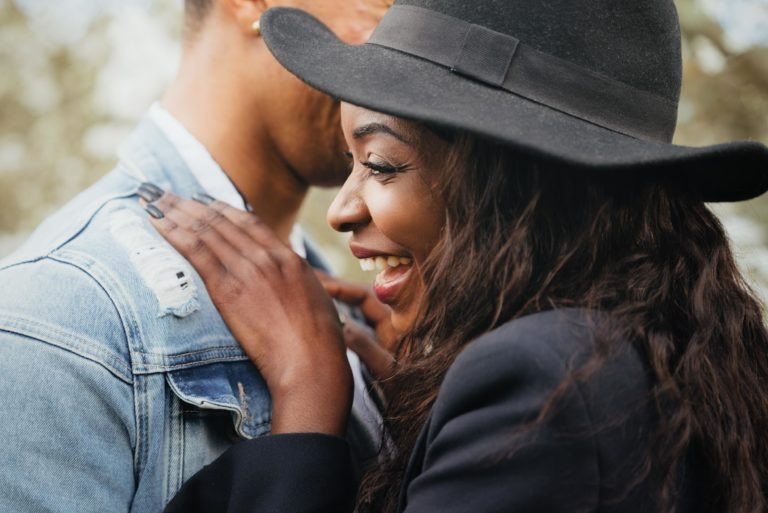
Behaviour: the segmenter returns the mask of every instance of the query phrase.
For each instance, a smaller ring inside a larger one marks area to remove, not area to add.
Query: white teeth
[[[392,268],[396,268],[402,265],[406,266],[412,264],[412,259],[407,257],[387,256],[378,256],[376,257],[359,259],[361,270],[366,271],[383,270],[389,267]]]

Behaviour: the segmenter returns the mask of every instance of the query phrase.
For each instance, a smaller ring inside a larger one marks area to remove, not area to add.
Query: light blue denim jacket
[[[0,264],[0,512],[65,512],[90,513],[159,512],[189,477],[237,441],[266,434],[270,428],[270,400],[266,386],[217,313],[198,275],[154,232],[136,198],[136,188],[143,179],[186,196],[201,190],[170,142],[152,122],[146,119],[133,135],[116,169],[44,222],[23,247]],[[308,248],[308,260],[318,266],[317,255]]]

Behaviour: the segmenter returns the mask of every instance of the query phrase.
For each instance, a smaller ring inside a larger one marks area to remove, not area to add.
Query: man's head
[[[298,180],[308,185],[333,186],[343,182],[346,172],[343,138],[341,134],[338,102],[310,88],[282,68],[272,56],[260,38],[250,29],[267,8],[280,6],[300,8],[314,15],[326,24],[343,40],[349,43],[365,43],[392,0],[185,0],[185,54],[204,59],[217,58],[220,78],[206,77],[207,80],[234,80],[243,108],[253,110],[247,113],[259,121],[260,131],[254,134],[253,144],[260,145],[268,143]]]

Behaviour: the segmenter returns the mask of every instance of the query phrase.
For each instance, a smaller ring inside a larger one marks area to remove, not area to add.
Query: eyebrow
[[[415,145],[407,137],[384,124],[374,122],[356,128],[353,132],[353,139],[360,139],[374,134],[381,133],[387,134],[404,143],[412,147]]]

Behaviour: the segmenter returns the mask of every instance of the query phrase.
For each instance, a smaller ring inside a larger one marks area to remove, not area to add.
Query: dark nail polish
[[[156,206],[152,204],[148,204],[144,207],[146,211],[146,212],[154,218],[157,219],[162,219],[165,217],[162,211]]]
[[[159,187],[149,182],[143,182],[140,187],[155,193],[159,197],[163,195],[165,191]]]
[[[137,193],[141,198],[150,203],[155,201],[160,198],[163,194],[159,194],[154,190],[147,188],[143,185],[138,188]]]
[[[192,199],[204,205],[209,205],[215,201],[216,201],[215,198],[214,198],[207,194],[203,193],[197,193],[192,196]]]

